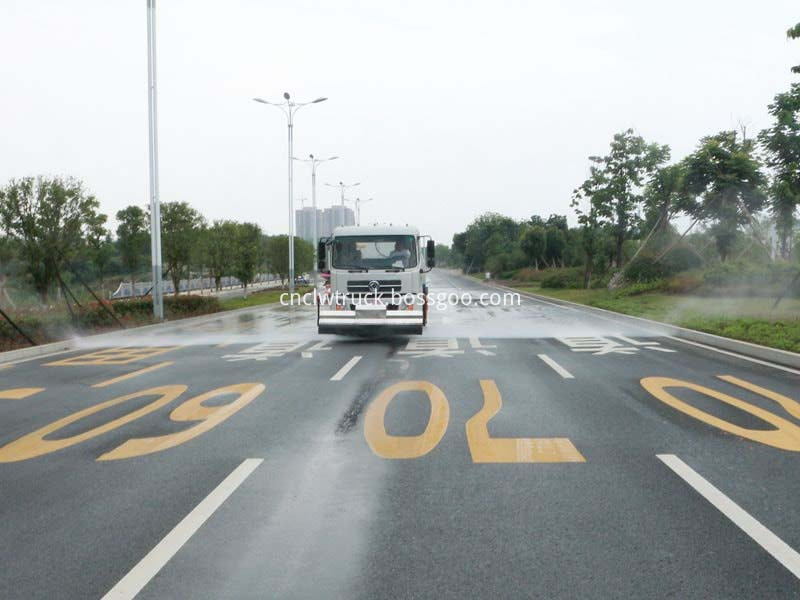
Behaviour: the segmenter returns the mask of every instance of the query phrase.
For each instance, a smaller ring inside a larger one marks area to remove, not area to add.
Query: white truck
[[[324,291],[317,298],[318,333],[361,334],[371,332],[409,334],[420,334],[427,323],[428,309],[426,275],[435,266],[435,244],[428,236],[421,236],[416,228],[407,226],[348,226],[336,228],[331,237],[320,241],[318,245],[318,270],[329,278]]]

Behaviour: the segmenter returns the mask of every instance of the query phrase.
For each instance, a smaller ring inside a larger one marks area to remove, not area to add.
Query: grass
[[[117,330],[118,326],[96,307],[91,314],[98,314],[103,318],[91,320],[85,318],[74,324],[63,302],[58,302],[45,309],[21,311],[13,311],[11,316],[20,327],[38,343],[47,343],[66,339],[75,335],[84,335]],[[202,303],[193,310],[184,314],[173,310],[170,315],[170,307],[166,305],[169,320],[202,315],[218,311],[226,311],[278,303],[285,290],[279,289],[271,289],[249,293],[248,297],[228,298],[220,298],[218,302],[208,306]],[[27,342],[12,329],[4,320],[0,318],[0,352],[30,346]],[[127,327],[134,327],[154,322],[148,307],[145,311],[123,312],[121,303],[115,303],[117,316],[122,319]],[[311,291],[311,286],[296,289],[301,294]],[[200,298],[195,296],[181,298]]]
[[[219,303],[223,311],[247,308],[275,303],[279,302],[282,294],[289,293],[284,289],[271,289],[267,290],[249,293],[247,297],[243,297],[220,299]],[[305,294],[313,289],[310,287],[295,288],[296,293]]]
[[[800,353],[800,298],[784,299],[775,310],[771,309],[775,298],[761,297],[733,298],[720,298],[650,292],[634,295],[628,295],[603,289],[544,289],[532,283],[516,286],[520,290],[626,314],[655,320],[713,334]]]

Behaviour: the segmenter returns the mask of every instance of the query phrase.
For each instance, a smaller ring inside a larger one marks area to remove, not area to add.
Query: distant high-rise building
[[[314,244],[313,226],[315,217],[317,222],[317,233],[319,238],[327,237],[331,236],[335,228],[340,226],[355,225],[355,219],[354,211],[350,208],[339,205],[335,205],[323,210],[306,207],[295,210],[296,236]]]

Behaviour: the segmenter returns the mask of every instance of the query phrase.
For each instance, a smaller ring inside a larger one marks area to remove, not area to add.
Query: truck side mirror
[[[325,242],[319,241],[317,249],[317,267],[318,271],[324,271],[326,267],[326,246]]]
[[[428,240],[426,250],[426,263],[428,268],[433,268],[435,265],[435,242],[432,240]]]

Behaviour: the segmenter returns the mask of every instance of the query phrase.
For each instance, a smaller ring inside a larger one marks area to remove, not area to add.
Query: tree
[[[204,232],[203,247],[204,261],[214,279],[216,289],[221,291],[221,282],[223,277],[232,273],[233,267],[233,247],[232,240],[236,238],[237,224],[227,219],[223,221],[217,220]]]
[[[233,251],[232,271],[242,284],[246,293],[248,285],[254,280],[261,262],[262,249],[261,244],[262,233],[260,227],[253,223],[236,224],[233,230],[234,234],[232,239]]]
[[[671,217],[677,212],[686,208],[684,189],[684,164],[678,163],[659,168],[653,172],[644,190],[645,222],[647,231],[656,228],[657,233],[662,234],[668,230]]]
[[[787,31],[787,37],[790,39],[800,39],[800,22]],[[791,71],[796,74],[800,74],[800,65],[792,67]]]
[[[97,276],[100,281],[101,297],[105,297],[105,275],[108,267],[114,254],[114,244],[111,238],[110,232],[102,229],[102,233],[98,232],[88,237],[89,256]]]
[[[444,244],[440,243],[435,243],[435,256],[436,264],[442,266],[453,266],[451,263],[451,251],[450,247]]]
[[[554,269],[559,266],[563,266],[563,256],[566,245],[566,237],[563,231],[557,227],[548,227],[546,230],[545,253],[545,258]]]
[[[593,201],[598,216],[611,225],[616,246],[615,251],[615,265],[620,268],[624,262],[623,246],[638,218],[638,212],[643,200],[642,191],[645,177],[649,175],[660,165],[669,159],[670,151],[667,145],[648,144],[641,136],[636,135],[631,128],[615,135],[612,140],[609,154],[603,157],[590,157],[590,162],[603,173],[603,193],[593,195]]]
[[[697,150],[685,159],[685,189],[694,199],[685,207],[688,213],[710,225],[710,232],[714,238],[721,262],[726,261],[737,236],[740,226],[752,221],[752,214],[762,208],[766,202],[763,188],[765,181],[759,161],[754,155],[755,147],[753,141],[739,136],[736,131],[725,131],[715,135],[703,138]]]
[[[284,283],[288,277],[289,267],[288,247],[289,239],[287,235],[267,236],[265,243],[265,252],[268,268],[273,273],[278,275]],[[311,270],[313,263],[313,245],[306,241],[296,237],[294,240],[295,267],[296,273],[302,273]]]
[[[529,262],[534,265],[535,270],[539,270],[539,261],[544,254],[546,245],[546,229],[540,225],[525,228],[520,239],[520,244],[521,248]]]
[[[466,239],[467,235],[466,232],[461,232],[453,235],[451,249],[453,256],[458,258],[458,262],[454,262],[454,266],[458,266],[462,268],[462,270],[466,269]]]
[[[12,180],[0,192],[0,224],[17,247],[19,257],[24,263],[35,288],[43,302],[47,302],[50,289],[60,276],[62,271],[85,245],[87,236],[103,223],[106,217],[98,212],[99,204],[95,197],[86,193],[81,182],[75,179],[58,177],[50,178],[40,176]]]
[[[147,230],[147,214],[137,206],[129,206],[117,212],[117,243],[123,267],[127,270],[131,280],[131,295],[136,295],[136,272],[141,268],[146,251],[149,238]]]
[[[781,256],[785,259],[791,258],[791,245],[795,222],[795,213],[800,201],[800,84],[794,83],[789,92],[777,94],[772,104],[769,105],[769,111],[774,119],[774,126],[760,133],[759,140],[766,153],[765,165],[773,171],[770,210],[775,222]]]
[[[180,289],[180,281],[191,260],[193,247],[196,243],[198,238],[198,231],[204,222],[203,217],[186,202],[169,202],[161,204],[162,246],[162,259],[174,286],[174,294],[178,296]]]
[[[587,289],[590,287],[594,269],[595,259],[601,248],[602,219],[598,207],[602,206],[608,202],[609,189],[604,170],[594,165],[590,165],[590,176],[573,193],[571,205],[576,211],[580,228],[579,241],[584,254],[584,285]]]
[[[313,244],[296,236],[295,241],[294,255],[295,253],[295,270],[297,274],[309,273],[313,268],[314,248]]]
[[[485,213],[474,220],[467,228],[465,234],[463,255],[466,265],[467,271],[483,270],[489,257],[504,254],[508,260],[504,261],[503,269],[510,261],[510,257],[519,234],[520,224],[510,218],[496,213]],[[497,260],[493,266],[498,267]],[[454,237],[454,246],[456,241]]]

